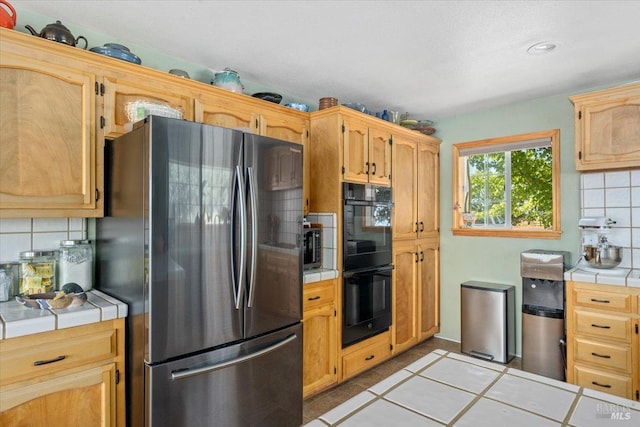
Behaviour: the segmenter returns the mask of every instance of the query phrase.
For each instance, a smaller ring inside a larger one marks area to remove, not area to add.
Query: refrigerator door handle
[[[246,233],[247,229],[246,220],[246,213],[245,192],[243,174],[240,166],[236,166],[235,171],[233,189],[234,191],[232,200],[239,200],[240,223],[240,265],[238,271],[234,268],[236,264],[236,253],[233,249],[235,247],[236,235],[235,237],[236,224],[232,222],[231,229],[231,248],[232,248],[231,262],[232,284],[234,297],[235,309],[238,311],[243,300],[243,294],[245,274],[246,252]],[[235,222],[235,212],[232,212],[232,218]]]
[[[280,341],[256,352],[238,357],[230,360],[202,367],[190,369],[176,370],[171,372],[171,379],[175,381],[193,376],[207,373],[245,362],[276,350],[293,341],[299,337],[294,333]]]
[[[258,230],[257,217],[257,185],[252,167],[247,168],[249,180],[249,191],[251,210],[251,234],[252,238],[251,247],[251,261],[249,285],[249,290],[247,307],[250,308],[253,304],[255,292],[255,281],[257,257],[257,234]]]

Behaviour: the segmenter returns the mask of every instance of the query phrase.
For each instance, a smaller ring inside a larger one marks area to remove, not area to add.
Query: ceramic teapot
[[[241,82],[239,76],[237,72],[229,68],[225,68],[223,71],[215,73],[214,78],[212,82],[213,85],[238,93],[242,93],[244,87]]]
[[[0,26],[10,29],[13,29],[16,23],[17,15],[15,9],[8,2],[4,0],[0,0]]]
[[[82,36],[75,37],[59,20],[54,23],[45,26],[40,33],[36,32],[29,24],[24,26],[34,35],[50,40],[67,44],[75,47],[79,40],[84,40],[84,45],[83,49],[87,48],[88,43],[86,38]]]

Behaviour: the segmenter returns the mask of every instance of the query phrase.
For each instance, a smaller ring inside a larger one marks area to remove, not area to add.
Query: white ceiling
[[[78,1],[10,1],[15,6],[60,20],[69,27],[76,26],[136,43],[215,70],[231,67],[237,70],[243,80],[257,82],[273,91],[315,101],[324,96],[337,97],[340,103],[359,102],[376,112],[385,108],[407,112],[417,119],[435,119],[538,97],[602,86],[640,78],[640,1],[216,1]],[[558,48],[545,55],[529,55],[525,50],[539,41],[553,41]]]

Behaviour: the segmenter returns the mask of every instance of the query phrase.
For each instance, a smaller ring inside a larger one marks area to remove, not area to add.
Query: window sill
[[[522,230],[508,230],[494,229],[476,228],[470,227],[472,228],[452,228],[454,236],[492,237],[521,238],[544,239],[560,239],[562,232],[560,231],[544,231]]]

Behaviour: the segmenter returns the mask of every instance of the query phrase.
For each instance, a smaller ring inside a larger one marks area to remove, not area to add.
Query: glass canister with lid
[[[59,273],[59,286],[61,287],[68,283],[77,283],[85,292],[93,288],[93,250],[90,241],[86,240],[64,240],[60,242],[59,255],[59,263],[58,267]]]
[[[32,251],[24,251],[20,253],[19,268],[19,293],[27,295],[54,291],[56,288],[56,264],[55,251],[51,250],[34,250]]]
[[[17,294],[16,277],[16,272],[18,263],[14,262],[0,262],[0,302],[7,301],[12,298]]]

